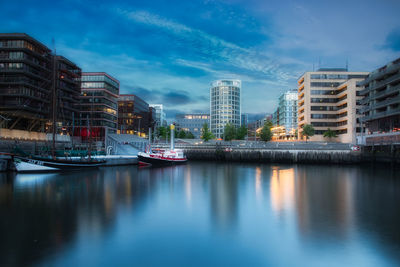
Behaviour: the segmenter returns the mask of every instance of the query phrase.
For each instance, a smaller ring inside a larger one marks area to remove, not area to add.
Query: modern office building
[[[130,94],[121,94],[118,99],[118,132],[122,134],[134,134],[139,136],[144,137],[148,134],[149,124],[149,104],[136,95]]]
[[[210,125],[211,131],[217,139],[223,137],[225,125],[229,123],[236,127],[240,127],[241,121],[241,80],[218,80],[213,82],[212,82],[210,90]]]
[[[156,121],[156,112],[155,108],[154,108],[149,105],[149,118],[148,125],[149,123],[149,128],[151,128],[153,134],[155,133]]]
[[[56,75],[55,73],[56,81],[56,113],[57,133],[72,135],[73,130],[77,136],[80,132],[75,130],[75,127],[79,121],[80,115],[80,98],[81,86],[80,82],[81,76],[81,69],[75,64],[62,56],[56,56],[55,60],[56,66]],[[76,129],[79,130],[78,126]]]
[[[150,104],[149,106],[155,109],[155,128],[158,128],[162,126],[167,126],[166,117],[166,115],[163,108],[163,104]]]
[[[117,115],[118,107],[119,85],[119,81],[106,73],[102,72],[82,72],[81,82],[80,109],[81,113],[80,116],[81,136],[83,141],[87,140],[87,132],[91,133],[91,142],[97,141],[97,146],[103,146],[106,142],[107,134],[117,132]]]
[[[186,132],[191,132],[195,137],[196,138],[200,138],[201,136],[201,130],[204,124],[205,123],[209,124],[210,116],[209,114],[177,114],[176,117],[177,129],[181,129],[185,131]]]
[[[37,132],[45,132],[47,123],[49,122],[50,114],[51,87],[53,75],[52,68],[52,57],[50,49],[38,41],[26,34],[20,33],[9,33],[5,34],[0,34],[0,128],[11,130],[21,130]]]
[[[248,114],[241,114],[241,126],[245,126],[247,129],[248,125]]]
[[[297,89],[293,89],[295,90],[290,90],[282,94],[279,98],[279,104],[277,112],[278,114],[278,118],[277,125],[284,127],[283,130],[284,134],[281,137],[281,139],[293,139],[295,136],[295,132],[297,128],[297,104],[298,96]]]
[[[360,101],[364,106],[361,110],[364,116],[361,119],[367,130],[367,134],[365,138],[366,143],[400,143],[400,57],[392,62],[370,73],[366,79],[359,84],[365,88],[360,93],[364,98]]]
[[[309,138],[312,141],[326,141],[327,139],[323,137],[324,132],[330,129],[336,132],[338,136],[334,141],[349,143],[356,143],[356,134],[361,132],[361,126],[359,122],[360,110],[361,109],[359,92],[362,88],[357,85],[357,82],[364,80],[369,73],[367,72],[350,72],[345,69],[319,69],[318,71],[312,72],[307,72],[301,76],[298,82],[298,132],[300,140],[305,138],[302,131],[302,126],[306,124],[312,124],[315,130],[315,135]]]
[[[272,115],[272,119],[271,121],[274,126],[278,126],[280,124],[279,117],[279,106],[278,106]]]

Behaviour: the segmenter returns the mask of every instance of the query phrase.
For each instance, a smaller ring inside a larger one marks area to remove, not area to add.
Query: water
[[[400,266],[400,178],[395,169],[349,166],[234,164],[192,162],[185,165],[162,168],[140,169],[134,166],[108,168],[103,170],[62,174],[28,174],[22,175],[0,174],[0,266],[7,266],[247,266]]]

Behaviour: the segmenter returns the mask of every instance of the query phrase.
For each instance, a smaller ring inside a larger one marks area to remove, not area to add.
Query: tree
[[[268,122],[265,122],[260,134],[260,139],[263,141],[267,142],[271,140],[272,136],[271,127],[272,127],[272,123],[270,121],[266,121]]]
[[[183,139],[185,139],[187,136],[186,132],[182,129],[181,129],[178,134],[177,137]]]
[[[329,128],[328,129],[328,130],[324,132],[323,137],[325,137],[329,139],[337,137],[337,136],[336,132],[332,130]]]
[[[270,128],[274,127],[273,126],[273,125],[272,121],[268,119],[269,120],[265,120],[267,121],[263,124],[266,125]]]
[[[193,139],[196,137],[192,134],[194,133],[189,132],[187,133],[186,134],[186,138],[189,139]]]
[[[157,131],[157,135],[160,139],[161,136],[161,138],[166,139],[167,137],[167,131],[166,127],[162,126],[161,126],[159,127],[158,127]]]
[[[306,136],[306,143],[309,138],[309,137],[314,136],[314,127],[310,124],[304,124],[302,127],[303,131],[303,135]]]
[[[224,134],[223,136],[225,141],[230,141],[236,137],[236,129],[232,124],[228,123],[227,125],[226,123],[224,130]]]
[[[206,123],[203,124],[201,139],[203,139],[205,143],[206,142],[209,140],[214,138],[214,136],[211,132],[208,127],[208,124]]]
[[[247,132],[247,128],[243,125],[237,129],[236,132],[236,139],[240,140],[244,140],[245,136],[246,138]]]

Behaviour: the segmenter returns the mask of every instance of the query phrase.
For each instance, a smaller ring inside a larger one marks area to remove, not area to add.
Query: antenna
[[[321,57],[319,57],[318,62],[318,69],[322,68],[321,67]]]
[[[348,71],[348,59],[346,57],[346,71]]]
[[[55,39],[56,38],[52,37],[52,41],[51,44],[52,42],[52,47],[54,51],[54,55],[56,55],[56,48],[55,43]]]

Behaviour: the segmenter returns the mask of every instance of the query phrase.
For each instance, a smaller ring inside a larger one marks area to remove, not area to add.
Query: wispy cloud
[[[164,18],[150,12],[141,10],[139,11],[123,11],[118,9],[117,12],[136,23],[140,23],[163,30],[167,33],[173,35],[177,43],[184,43],[185,46],[193,49],[193,52],[197,55],[199,68],[205,69],[203,61],[209,62],[213,64],[213,69],[207,68],[211,73],[219,72],[215,69],[220,64],[220,68],[226,67],[228,69],[237,68],[239,73],[246,72],[263,80],[279,80],[284,82],[291,78],[291,75],[281,68],[276,60],[273,60],[265,54],[254,49],[245,48],[224,40],[200,30],[192,28],[172,20]]]

